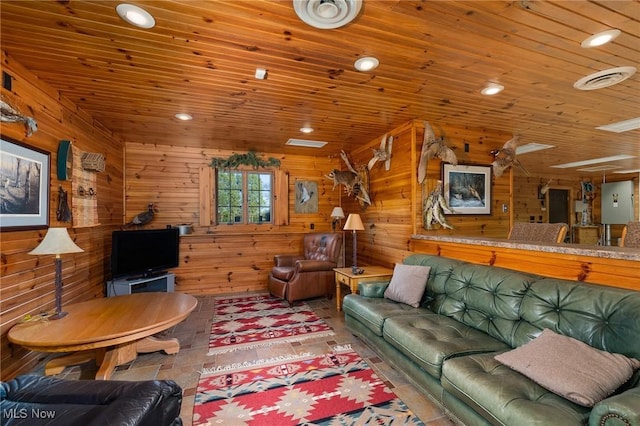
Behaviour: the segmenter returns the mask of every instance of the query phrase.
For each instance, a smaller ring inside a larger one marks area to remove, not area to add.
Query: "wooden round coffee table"
[[[146,353],[162,350],[169,355],[179,352],[180,345],[178,339],[159,339],[152,336],[171,327],[185,319],[197,306],[197,299],[193,296],[180,293],[172,293],[148,292],[108,298],[95,299],[63,307],[69,313],[65,317],[55,320],[43,320],[17,324],[8,332],[8,339],[12,342],[34,351],[55,353],[60,352],[74,352],[54,359],[45,364],[45,375],[58,374],[67,366],[86,362],[95,358],[99,368],[95,379],[108,380],[116,367],[134,360],[138,353]]]

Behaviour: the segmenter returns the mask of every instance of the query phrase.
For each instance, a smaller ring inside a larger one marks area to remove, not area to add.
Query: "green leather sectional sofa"
[[[404,260],[403,264],[430,266],[425,294],[418,308],[384,298],[384,292],[389,282],[364,283],[360,286],[358,295],[350,294],[345,297],[343,305],[347,328],[374,349],[397,370],[402,371],[416,386],[441,405],[454,421],[468,425],[548,426],[553,425],[627,426],[640,425],[640,371],[635,366],[630,369],[629,378],[610,395],[592,406],[583,406],[544,388],[531,379],[496,360],[494,356],[528,345],[546,329],[563,336],[569,336],[594,348],[640,360],[640,292],[587,284],[577,281],[555,279],[489,266],[472,264],[436,256],[414,254]],[[608,378],[609,365],[582,365],[576,360],[575,368],[591,370],[603,369]],[[549,348],[549,359],[553,359],[553,348]],[[555,379],[551,371],[548,378]]]

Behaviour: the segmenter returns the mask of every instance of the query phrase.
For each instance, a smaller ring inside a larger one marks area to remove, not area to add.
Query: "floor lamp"
[[[344,212],[341,207],[334,207],[333,212],[332,210],[331,217],[333,218],[332,225],[332,229],[335,233],[336,228],[341,228],[341,220],[345,218]],[[341,257],[339,264],[339,267],[344,267],[345,261],[344,263],[345,251],[345,240],[343,231],[341,232],[342,236]]]
[[[28,254],[33,255],[55,255],[54,263],[55,265],[55,293],[56,313],[48,318],[51,319],[60,319],[67,315],[67,312],[62,312],[62,261],[60,255],[62,254],[83,252],[84,250],[77,246],[71,239],[65,227],[60,228],[49,228],[42,242],[33,250]]]
[[[353,245],[353,257],[352,274],[359,274],[363,273],[363,270],[357,267],[357,240],[356,231],[361,231],[365,229],[362,222],[361,218],[359,214],[349,214],[347,220],[343,229],[348,231],[352,231]]]

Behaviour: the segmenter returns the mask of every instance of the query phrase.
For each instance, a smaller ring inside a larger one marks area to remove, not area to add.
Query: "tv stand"
[[[123,278],[107,281],[107,297],[110,297],[145,292],[174,292],[175,286],[175,275],[172,273],[164,273],[140,278]]]

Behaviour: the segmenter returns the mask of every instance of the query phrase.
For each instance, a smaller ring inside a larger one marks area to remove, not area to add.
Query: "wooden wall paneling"
[[[2,123],[2,133],[50,152],[51,156],[50,217],[50,227],[66,226],[70,228],[71,224],[56,221],[56,210],[58,199],[58,186],[62,185],[65,190],[71,191],[71,181],[57,181],[57,150],[60,139],[69,139],[82,151],[103,153],[108,162],[105,172],[97,174],[98,216],[101,226],[93,228],[69,229],[69,234],[85,252],[63,256],[63,305],[103,296],[110,249],[110,231],[122,221],[123,174],[122,169],[123,142],[90,117],[87,113],[37,78],[20,64],[2,52],[3,69],[13,77],[12,92],[2,89],[3,99],[16,106],[24,113],[33,117],[38,122],[38,131],[26,138],[24,126],[19,123]],[[46,233],[44,229],[40,230],[2,232],[2,259],[0,287],[0,368],[3,380],[25,372],[38,361],[41,355],[10,345],[6,338],[7,331],[27,314],[32,315],[54,308],[54,269],[53,256],[33,256],[27,254],[39,243]]]
[[[241,225],[211,224],[201,226],[201,178],[210,179],[202,168],[208,168],[213,157],[227,157],[234,152],[219,150],[203,150],[194,148],[157,146],[149,144],[126,143],[125,185],[127,201],[125,213],[128,220],[146,207],[148,202],[154,202],[158,207],[158,212],[147,228],[160,228],[185,222],[194,224],[194,233],[181,237],[180,250],[181,262],[176,271],[176,288],[187,293],[198,294],[220,294],[234,291],[265,290],[268,273],[273,265],[273,255],[283,253],[300,252],[302,237],[306,232],[326,232],[331,230],[331,210],[340,204],[341,186],[332,191],[333,184],[325,175],[339,166],[338,158],[278,155],[281,162],[280,168],[275,170],[275,196],[286,204],[284,209],[277,208],[278,215],[274,214],[274,224]],[[295,214],[294,207],[295,179],[312,180],[318,183],[318,214]],[[257,151],[266,158],[277,155]]]

